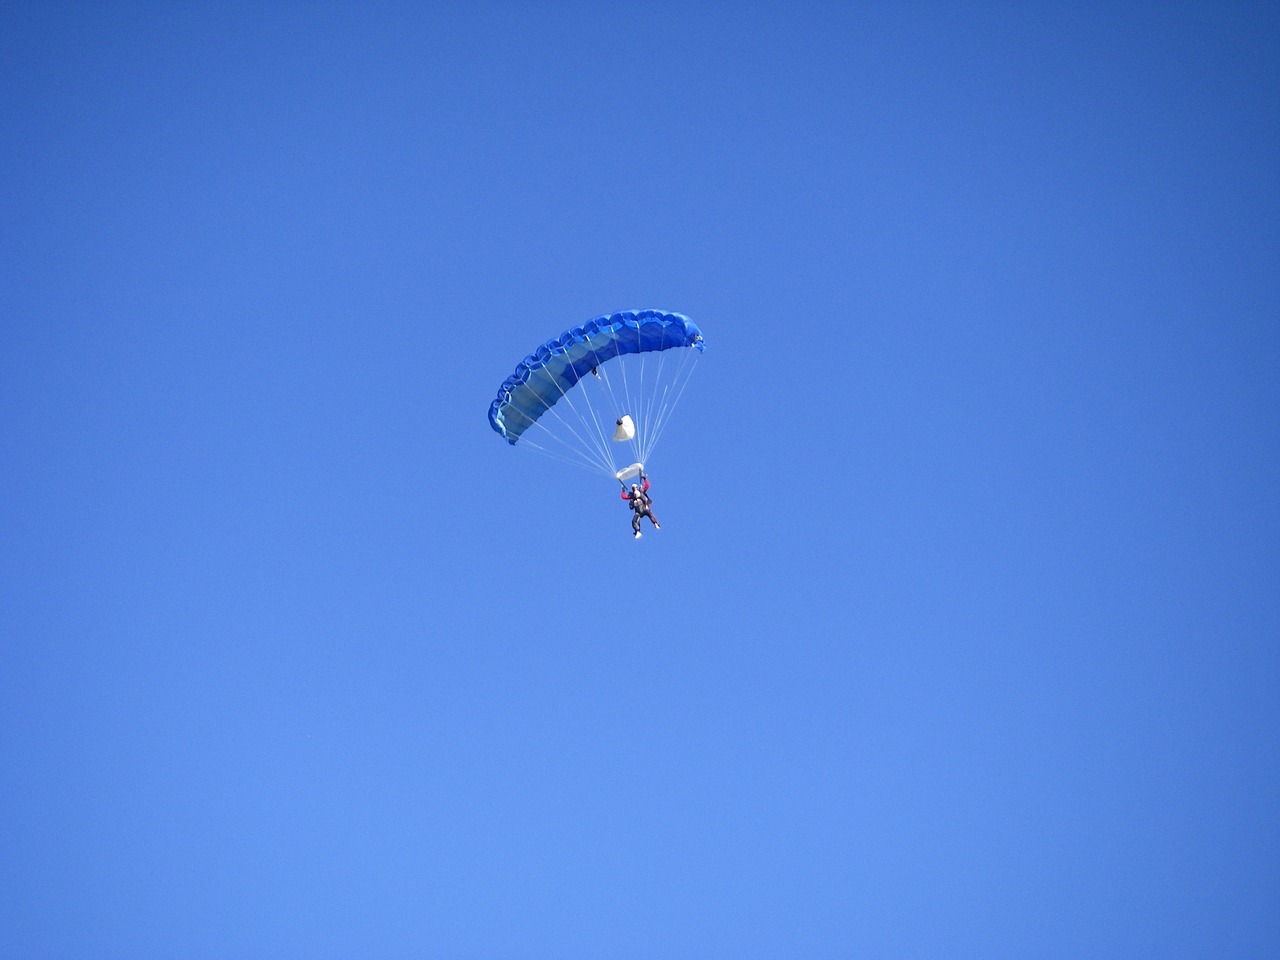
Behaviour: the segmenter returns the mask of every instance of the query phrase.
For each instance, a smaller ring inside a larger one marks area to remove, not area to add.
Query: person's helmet
[[[639,489],[639,485],[634,483],[633,483],[631,487],[632,491],[638,491]]]

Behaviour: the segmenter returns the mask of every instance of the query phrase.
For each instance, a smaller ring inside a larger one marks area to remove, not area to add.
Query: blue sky
[[[788,5],[292,5],[8,5],[0,16],[0,635],[0,954],[31,957],[1273,957],[1280,948],[1280,403],[1280,12],[1274,4],[813,4]],[[603,312],[650,306],[689,314],[709,346],[650,467],[662,530],[635,542],[615,485],[501,442],[485,421],[497,384],[539,342]]]

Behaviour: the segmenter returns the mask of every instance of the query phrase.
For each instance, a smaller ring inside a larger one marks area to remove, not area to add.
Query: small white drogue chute
[[[622,442],[631,440],[635,437],[636,431],[634,422],[630,416],[625,414],[616,420],[616,428],[612,438],[614,442]]]

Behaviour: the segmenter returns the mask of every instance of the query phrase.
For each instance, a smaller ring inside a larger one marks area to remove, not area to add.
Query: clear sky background
[[[475,4],[5,4],[0,32],[0,955],[31,958],[1276,957],[1280,950],[1280,16],[1276,3],[1162,4]],[[650,467],[662,530],[635,542],[615,484],[503,443],[485,420],[496,386],[536,344],[603,312],[650,306],[689,314],[709,346]]]

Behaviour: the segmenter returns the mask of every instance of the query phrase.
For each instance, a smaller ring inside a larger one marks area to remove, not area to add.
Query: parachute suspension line
[[[652,397],[661,381],[662,353],[660,349],[657,353],[657,370],[654,374],[652,384],[645,376],[647,353],[640,353],[640,388],[637,400],[641,407],[639,414],[644,426],[643,434],[637,429],[637,441],[639,462],[646,462],[651,445],[652,425],[651,419],[652,409]],[[662,333],[665,337],[665,325]]]
[[[625,360],[626,354],[620,354],[618,358],[619,362],[618,367],[622,383],[622,393],[627,407],[631,407],[633,403],[633,395],[629,387],[627,372],[628,364]],[[639,423],[636,427],[636,436],[637,442],[642,435],[643,425]],[[639,327],[637,325],[637,347],[640,339]],[[643,354],[639,354],[641,363],[643,363]],[[632,411],[628,409],[621,412],[629,413]]]
[[[611,404],[616,410],[617,402],[614,393],[611,380],[608,375],[607,369],[603,369],[597,353],[593,348],[592,355],[596,362],[594,369],[593,367],[594,378],[598,380],[604,385],[604,389],[608,392]],[[615,414],[616,419],[619,414]]]
[[[585,437],[553,406],[539,397],[545,412],[551,414],[584,448],[578,453],[588,462],[598,462],[606,474],[613,474],[613,470],[606,443],[600,433],[598,422],[596,428],[597,438]],[[547,379],[555,386],[561,398],[577,417],[584,431],[588,432],[589,424],[574,404],[571,398],[554,377],[548,375]],[[533,421],[533,425],[541,426],[549,435],[573,449],[572,445],[539,422]],[[594,452],[594,461],[589,453],[584,451]]]
[[[606,467],[608,460],[600,444],[588,435],[584,437],[561,412],[548,404],[544,403],[545,410],[573,436],[581,448],[579,454],[589,462],[597,462]],[[571,400],[561,391],[562,395],[569,408],[577,417],[584,431],[588,425]],[[537,424],[543,428],[548,434],[572,449],[572,445],[544,425],[540,419]]]
[[[681,348],[682,352],[679,367],[673,376],[670,385],[664,389],[660,409],[657,416],[653,435],[649,442],[651,446],[656,445],[669,420],[670,415],[678,404],[691,379],[696,361],[696,350],[691,346],[686,348]]]
[[[544,435],[564,446],[575,456],[571,459],[555,453],[549,448],[539,444],[529,438],[529,428],[522,435],[519,442],[527,445],[531,448],[554,458],[587,466],[594,471],[601,463],[590,455],[589,448],[576,433],[572,435],[579,441],[576,445],[549,428],[539,420],[531,423],[530,427],[536,427],[542,430]],[[561,418],[557,418],[573,434],[572,427]]]
[[[581,389],[578,394],[590,418],[590,426],[594,433],[594,449],[604,472],[611,475],[614,471],[612,464],[612,458],[609,447],[611,440],[608,429],[602,422],[589,390]],[[586,428],[588,426],[585,418],[575,405],[573,408]]]
[[[588,392],[584,390],[577,391],[585,406],[591,420],[589,424],[567,391],[559,387],[558,380],[556,384],[563,398],[568,402],[569,406],[578,417],[585,430],[594,429],[594,441],[592,445],[605,473],[613,474],[612,459],[609,450],[610,439],[601,423]]]
[[[578,392],[591,419],[591,425],[594,429],[596,451],[607,473],[613,474],[612,459],[609,453],[609,446],[610,440],[606,429],[601,423],[589,391],[583,389]],[[586,421],[579,412],[579,417],[586,427]]]
[[[606,419],[615,421],[623,415],[631,413],[632,400],[626,388],[625,367],[625,355],[620,355],[614,358],[609,366],[604,366],[599,363],[598,354],[592,349],[592,357],[598,361],[595,369],[598,378],[603,385],[608,394],[608,401],[612,411],[612,416]],[[623,372],[619,375],[623,382],[623,395],[621,404],[614,388],[614,378],[610,376],[610,371],[615,367]],[[588,398],[587,402],[591,404],[589,391],[583,391]],[[637,436],[640,431],[640,425],[636,424]],[[609,472],[614,473],[612,465]],[[634,445],[636,441],[634,439],[630,442]],[[611,464],[613,458],[608,458]]]
[[[632,440],[637,449],[642,449],[647,426],[644,422],[643,405],[643,398],[645,394],[645,383],[644,376],[646,353],[638,350],[636,364],[638,381],[634,395],[628,390],[628,404],[636,407],[633,417],[640,421],[636,427],[636,435]],[[639,342],[639,331],[637,327],[637,337]]]
[[[655,402],[658,406],[655,428],[660,432],[665,425],[674,407],[676,398],[672,395],[680,383],[682,377],[686,377],[691,373],[693,357],[692,350],[679,354],[678,359],[673,359],[676,369],[673,375],[664,379],[662,392],[660,396],[655,396]]]
[[[550,458],[588,471],[595,475],[599,474],[599,464],[588,458],[579,448],[569,447],[576,455],[571,457],[560,454],[531,440],[526,436],[522,436],[520,440],[521,445],[527,446],[532,450]]]
[[[647,463],[651,448],[652,424],[652,398],[657,386],[661,382],[662,352],[657,353],[657,371],[653,370],[651,351],[639,352],[638,371],[639,375],[635,393],[629,400],[636,410],[636,414],[638,421],[635,442],[635,452],[637,460],[642,463]],[[646,367],[652,375],[646,375]]]
[[[656,440],[655,431],[658,426],[658,415],[655,408],[660,388],[666,382],[663,375],[666,363],[666,327],[664,323],[662,330],[657,358],[657,370],[654,375],[652,387],[646,386],[644,390],[645,408],[643,415],[645,426],[645,432],[640,444],[639,456],[640,462],[646,462]]]
[[[659,350],[656,363],[642,352],[637,355],[622,353],[596,369],[604,391],[584,391],[586,395],[596,397],[588,403],[601,402],[605,393],[611,408],[611,421],[628,412],[635,420],[636,436],[631,442],[635,458],[643,463],[647,463],[692,372],[697,352],[691,347],[686,350]],[[668,357],[668,353],[679,353],[678,357]]]
[[[636,364],[639,382],[635,389],[634,396],[629,398],[636,408],[635,416],[638,421],[635,442],[638,462],[646,463],[651,446],[650,438],[652,433],[651,408],[649,401],[653,392],[653,385],[657,380],[658,375],[656,371],[651,379],[647,374],[646,368],[652,366],[648,361],[647,352],[640,352]]]
[[[697,367],[700,354],[691,346],[680,356],[680,366],[670,388],[672,395],[667,403],[666,412],[662,420],[661,427],[664,431],[671,414],[679,403],[687,386],[691,381],[694,371]]]
[[[644,375],[646,354],[641,353],[641,392],[638,399],[642,407],[641,414],[644,424],[644,434],[638,437],[638,461],[647,464],[652,447],[653,429],[653,399],[663,381],[662,374],[665,356],[665,341],[666,327],[663,323],[659,347],[655,357],[650,358],[650,367],[655,366],[652,361],[656,360],[656,370],[653,371],[651,380],[646,380]]]

